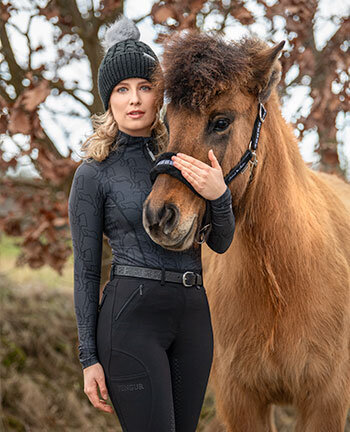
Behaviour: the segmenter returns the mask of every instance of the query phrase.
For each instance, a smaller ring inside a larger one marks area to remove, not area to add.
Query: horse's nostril
[[[158,208],[151,206],[150,202],[145,203],[145,217],[148,228],[151,231],[156,232],[160,229],[164,234],[168,235],[173,229],[177,222],[179,218],[179,211],[176,205],[170,203],[166,203],[162,206]]]
[[[161,210],[159,214],[160,216],[160,225],[163,229],[164,234],[168,234],[171,232],[177,221],[179,216],[179,211],[177,207],[175,205],[171,204],[165,204]]]
[[[152,212],[151,207],[149,202],[148,200],[145,206],[145,215],[147,222],[148,220],[149,225],[151,225],[155,222],[153,220],[154,216],[154,212]]]

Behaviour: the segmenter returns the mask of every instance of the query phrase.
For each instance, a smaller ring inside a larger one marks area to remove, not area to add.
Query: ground
[[[121,430],[116,416],[96,410],[91,404],[83,391],[83,376],[77,353],[78,342],[73,304],[73,267],[72,258],[68,261],[62,276],[47,267],[36,270],[32,270],[25,266],[15,267],[15,261],[19,251],[12,239],[2,236],[0,240],[0,290],[1,312],[0,318],[1,334],[0,354],[1,370],[1,383],[0,430],[24,432],[55,431],[117,432]],[[293,409],[288,408],[277,410],[276,417],[279,432],[292,432],[294,421]],[[201,431],[215,413],[214,398],[208,388],[197,431]],[[350,418],[345,432],[350,432]]]

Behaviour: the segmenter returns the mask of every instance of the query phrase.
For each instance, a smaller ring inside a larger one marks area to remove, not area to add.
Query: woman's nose
[[[140,102],[140,97],[138,91],[137,92],[136,90],[131,92],[131,96],[130,103],[135,104],[141,103]]]

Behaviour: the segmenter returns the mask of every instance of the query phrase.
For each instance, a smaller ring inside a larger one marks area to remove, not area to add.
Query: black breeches
[[[126,276],[114,276],[105,287],[101,303],[97,326],[97,346],[99,360],[104,370],[109,395],[123,430],[127,432],[195,432],[203,403],[212,362],[213,348],[213,338],[209,306],[204,286],[185,287],[181,284],[166,282],[162,286],[160,281]]]

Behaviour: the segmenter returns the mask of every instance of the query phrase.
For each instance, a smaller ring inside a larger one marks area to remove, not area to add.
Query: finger
[[[92,404],[95,406],[98,404],[99,400],[99,398],[97,390],[97,383],[94,379],[89,386],[84,389],[86,390],[84,390]]]
[[[221,167],[212,149],[210,149],[208,153],[209,159],[210,157],[212,167],[217,169]]]
[[[90,397],[88,394],[90,401],[94,407],[102,411],[107,412],[113,413],[113,409],[107,402],[102,399],[97,398],[93,396]]]
[[[192,186],[195,187],[197,191],[200,187],[200,185],[199,181],[195,179],[193,174],[188,171],[184,171],[183,174],[184,178],[191,183]]]
[[[202,179],[202,176],[197,175],[196,173],[186,168],[182,168],[181,173],[187,175],[198,182]]]
[[[86,388],[85,392],[93,406],[96,408],[106,412],[113,412],[109,410],[112,408],[106,403],[106,402],[99,398],[97,390],[97,384],[96,380],[93,380],[93,382],[90,386]]]
[[[104,399],[99,399],[99,403],[97,407],[99,409],[105,412],[108,412],[113,413],[113,409],[106,401],[108,397],[108,391],[106,386],[104,374],[103,375],[96,378],[100,393],[103,398]]]
[[[106,412],[113,413],[114,411],[112,407],[107,402],[102,399],[99,399],[98,403],[95,406],[94,404],[95,408],[96,408],[104,412]]]
[[[175,167],[179,169],[181,169],[181,167],[185,167],[190,169],[190,170],[195,172],[201,176],[206,175],[204,174],[208,172],[209,165],[205,164],[204,163],[205,169],[200,168],[193,164],[184,160],[182,160],[178,158],[177,160],[173,161]]]
[[[99,409],[104,412],[113,413],[114,411],[113,407],[109,405],[106,401],[102,400],[100,400],[101,404],[98,408]]]
[[[97,382],[99,387],[100,393],[103,398],[103,399],[107,400],[108,396],[108,393],[107,388],[105,382],[105,378],[102,376],[97,379]]]
[[[205,163],[189,155],[181,153],[177,153],[177,157],[181,158],[182,161],[186,161],[200,168],[204,169],[209,166]]]

